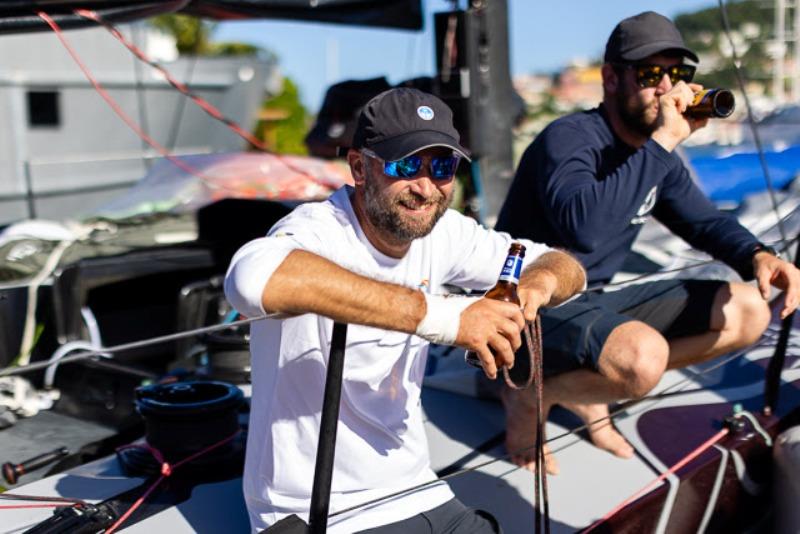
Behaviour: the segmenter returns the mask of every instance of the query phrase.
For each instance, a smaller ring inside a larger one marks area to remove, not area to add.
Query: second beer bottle
[[[519,306],[520,302],[517,292],[521,270],[525,253],[525,246],[520,243],[512,243],[497,282],[495,286],[486,293],[484,297],[490,299],[513,303]],[[482,368],[481,362],[477,354],[472,351],[467,351],[465,355],[465,361],[469,364],[478,368]]]

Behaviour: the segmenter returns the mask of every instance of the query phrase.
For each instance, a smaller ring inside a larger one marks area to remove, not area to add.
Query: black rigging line
[[[147,339],[136,341],[90,351],[78,351],[74,354],[55,361],[46,360],[17,367],[12,367],[0,369],[0,377],[22,374],[47,368],[55,364],[59,365],[84,360],[88,358],[121,352],[195,336],[199,334],[224,330],[266,319],[279,317],[281,314],[267,314],[267,315],[239,320],[229,323],[224,323]]]
[[[635,277],[620,281],[607,283],[589,287],[579,294],[602,291],[608,288],[620,286],[624,286],[629,284],[665,274],[676,273],[716,263],[720,263],[720,260],[713,259],[709,259],[686,265],[672,269],[664,269],[653,272],[645,273]],[[779,253],[783,254],[787,252],[792,244],[796,242],[800,239],[800,234],[791,239],[784,238],[769,244],[777,249]],[[781,223],[786,221],[800,212],[800,204],[785,215],[779,219],[775,225],[766,229],[759,234],[759,239],[768,232],[777,227]]]
[[[758,129],[753,116],[748,94],[746,90],[744,77],[741,71],[740,62],[733,39],[726,7],[724,0],[718,0],[724,32],[728,40],[731,50],[733,65],[739,87],[745,101],[748,123],[752,132],[757,151],[774,212],[777,218],[777,226],[783,241],[787,241],[787,237],[781,221],[780,213],[773,185],[766,160]]]
[[[183,116],[186,106],[187,99],[183,98],[179,98],[176,108],[174,111],[170,133],[166,146],[170,150],[174,150],[179,134]],[[196,52],[190,56],[189,55],[184,84],[186,87],[190,87],[192,82],[195,68],[200,54]]]

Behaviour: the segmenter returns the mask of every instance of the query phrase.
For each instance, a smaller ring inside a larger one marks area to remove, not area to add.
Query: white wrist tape
[[[425,316],[416,328],[416,335],[433,343],[451,345],[455,343],[459,329],[461,312],[476,301],[480,297],[470,297],[451,295],[432,295],[424,293],[427,305],[427,311]]]

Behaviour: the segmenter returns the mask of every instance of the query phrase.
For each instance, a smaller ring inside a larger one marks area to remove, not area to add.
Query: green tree
[[[262,106],[263,113],[256,130],[256,136],[264,140],[272,151],[282,154],[289,154],[306,155],[308,151],[304,141],[309,125],[310,120],[308,112],[301,102],[299,88],[290,78],[285,77],[281,93],[266,100]]]
[[[218,56],[238,56],[261,55],[267,53],[263,49],[255,45],[249,43],[233,42],[212,42],[209,46],[209,55]]]
[[[213,32],[215,24],[192,16],[179,14],[164,14],[148,19],[151,25],[167,33],[175,38],[177,50],[180,54],[207,55],[210,50],[210,37]]]
[[[304,141],[309,124],[308,112],[301,103],[297,85],[291,79],[285,78],[281,94],[266,99],[262,105],[259,122],[255,134],[258,138],[263,139],[272,152],[289,154],[308,154]],[[213,42],[211,38],[215,25],[195,17],[184,15],[166,14],[149,19],[152,25],[173,36],[179,53],[206,56],[248,56],[257,55],[263,59],[278,63],[277,57],[269,51],[252,44],[239,42]]]

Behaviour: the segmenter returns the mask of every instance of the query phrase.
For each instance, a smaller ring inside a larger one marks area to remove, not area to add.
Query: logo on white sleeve
[[[429,121],[434,118],[434,113],[432,109],[428,106],[423,105],[417,108],[417,113],[420,118],[424,120]]]

